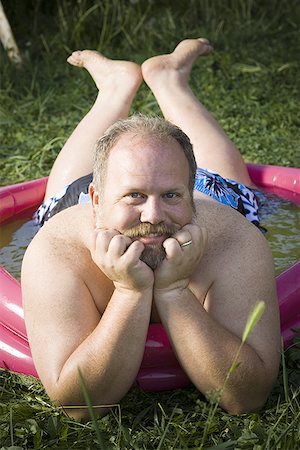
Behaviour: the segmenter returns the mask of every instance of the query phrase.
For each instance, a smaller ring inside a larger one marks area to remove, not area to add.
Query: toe
[[[81,51],[75,51],[67,58],[67,62],[73,65],[82,66],[83,62],[82,63]]]
[[[201,43],[201,55],[206,55],[210,53],[213,49],[213,48],[208,39],[204,38],[199,38],[198,41],[199,42]]]
[[[198,41],[202,42],[202,43],[210,45],[210,43],[208,39],[204,38],[198,38]]]

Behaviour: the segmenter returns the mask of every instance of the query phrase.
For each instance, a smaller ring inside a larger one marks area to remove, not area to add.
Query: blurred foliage
[[[247,161],[284,165],[298,166],[300,89],[299,66],[300,44],[298,26],[300,22],[300,2],[296,0],[183,0],[179,2],[168,0],[52,0],[2,0],[3,5],[23,57],[23,66],[18,69],[9,61],[5,52],[0,47],[0,167],[3,185],[47,174],[55,158],[67,137],[94,100],[96,93],[93,82],[87,73],[65,64],[66,57],[75,49],[91,48],[101,51],[108,57],[131,60],[140,63],[150,56],[171,51],[182,38],[205,36],[214,44],[215,52],[195,65],[191,79],[192,88],[234,141]],[[134,102],[132,111],[161,114],[152,94],[143,85]]]
[[[127,52],[137,52],[143,48],[157,52],[166,51],[166,43],[172,46],[184,37],[194,37],[208,30],[212,41],[218,44],[218,49],[227,51],[232,39],[236,38],[241,48],[243,44],[255,43],[264,48],[266,54],[274,54],[278,49],[272,46],[272,39],[281,33],[281,40],[290,43],[285,48],[285,55],[292,54],[298,45],[297,40],[300,9],[298,0],[283,1],[279,0],[184,0],[177,2],[170,0],[54,0],[50,2],[46,0],[3,0],[2,2],[21,49],[33,46],[36,56],[42,51],[60,52],[62,49],[91,47],[101,51],[109,47]],[[252,46],[254,56],[258,47]]]

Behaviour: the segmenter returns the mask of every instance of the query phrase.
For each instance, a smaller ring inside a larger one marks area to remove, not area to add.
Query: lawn
[[[130,59],[138,63],[155,54],[170,52],[182,38],[207,36],[214,45],[214,54],[196,63],[191,79],[192,88],[238,146],[246,161],[299,167],[300,125],[299,29],[300,6],[297,0],[197,0],[168,1],[144,0],[60,0],[49,2],[42,0],[2,0],[3,5],[12,27],[23,58],[22,67],[17,67],[9,61],[4,51],[0,47],[0,158],[1,184],[6,185],[47,175],[58,152],[76,124],[88,110],[96,95],[95,86],[87,73],[68,65],[65,61],[72,50],[87,48],[96,49],[113,58]],[[282,362],[277,382],[263,410],[258,413],[231,416],[199,394],[192,386],[186,389],[161,393],[148,393],[138,390],[130,392],[106,417],[83,424],[69,418],[50,402],[39,380],[0,370],[0,448],[19,449],[48,448],[75,449],[116,448],[121,449],[283,449],[292,450],[300,448],[300,339],[282,355]],[[132,112],[160,113],[152,95],[144,85],[133,103]]]

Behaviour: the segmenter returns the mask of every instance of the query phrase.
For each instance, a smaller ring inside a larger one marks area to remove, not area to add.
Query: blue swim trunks
[[[264,195],[260,192],[249,188],[244,185],[233,180],[224,178],[211,170],[197,168],[194,189],[211,197],[217,201],[233,208],[238,211],[257,227],[260,227],[258,212],[259,206],[264,200]],[[69,207],[76,205],[90,202],[88,187],[92,180],[92,174],[89,174],[67,185],[61,192],[45,201],[39,208],[35,214],[36,223],[41,226],[50,218],[59,212]]]

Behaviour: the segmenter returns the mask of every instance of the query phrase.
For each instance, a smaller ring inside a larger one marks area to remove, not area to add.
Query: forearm
[[[81,405],[85,403],[79,379],[78,370],[80,368],[93,404],[102,405],[115,403],[123,397],[133,384],[142,360],[151,312],[152,296],[152,288],[142,293],[129,292],[125,293],[115,290],[100,321],[91,334],[83,340],[76,350],[72,353],[64,364],[57,380],[50,393],[52,399],[65,405]]]
[[[220,389],[224,388],[223,394],[220,403],[222,407],[233,413],[238,413],[244,410],[254,410],[262,406],[268,394],[268,376],[263,361],[250,345],[244,343],[238,358],[239,367],[231,374],[225,386],[224,383],[235,356],[239,350],[242,340],[221,325],[209,315],[195,297],[190,290],[185,289],[181,291],[176,290],[155,295],[156,305],[165,329],[168,334],[179,361],[195,386],[206,396]]]

